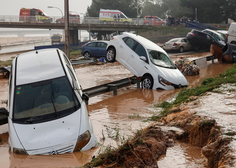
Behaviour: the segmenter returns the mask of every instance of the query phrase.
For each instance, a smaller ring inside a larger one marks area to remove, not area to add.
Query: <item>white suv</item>
[[[42,50],[34,51],[19,55],[13,60],[9,80],[8,110],[1,108],[0,113],[4,113],[8,115],[9,137],[9,144],[11,149],[14,153],[34,155],[39,154],[46,155],[55,154],[59,154],[81,150],[88,150],[97,145],[97,140],[93,132],[93,128],[89,118],[85,102],[89,97],[82,93],[80,85],[70,62],[64,53],[58,49],[46,49]]]
[[[161,89],[168,90],[188,86],[188,83],[185,77],[176,67],[166,52],[160,47],[156,44],[149,40],[145,38],[135,34],[125,32],[121,35],[114,36],[108,43],[107,49],[107,53],[106,58],[108,62],[113,62],[116,60],[122,64],[134,74],[138,77],[142,77],[142,88],[153,89]]]

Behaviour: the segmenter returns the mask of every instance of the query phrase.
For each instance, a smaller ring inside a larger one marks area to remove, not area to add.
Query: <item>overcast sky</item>
[[[0,0],[1,3],[0,8],[0,15],[19,15],[20,9],[24,7],[25,8],[37,8],[42,10],[47,14],[50,16],[61,16],[61,14],[60,9],[63,13],[64,16],[64,0]],[[81,15],[81,13],[86,13],[87,9],[87,7],[91,5],[92,1],[93,0],[69,0],[69,11],[74,11]],[[53,6],[58,8],[49,8],[46,6]]]

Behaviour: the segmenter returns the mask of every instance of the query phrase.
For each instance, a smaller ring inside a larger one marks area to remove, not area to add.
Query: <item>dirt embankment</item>
[[[186,36],[189,31],[190,33],[191,29],[186,28],[182,26],[180,27],[164,26],[160,26],[162,27],[154,27],[147,29],[144,31],[138,31],[137,34],[146,38],[154,42],[159,43],[164,43],[173,38],[182,37]]]
[[[185,143],[189,143],[195,146],[202,147],[202,153],[205,158],[205,163],[203,163],[205,167],[212,168],[234,167],[234,158],[231,154],[232,151],[229,144],[233,140],[230,137],[222,136],[222,131],[220,125],[219,127],[213,118],[199,115],[191,110],[194,107],[198,106],[199,102],[198,97],[190,97],[191,101],[188,103],[184,103],[177,107],[172,108],[167,116],[162,118],[159,122],[148,127],[140,131],[138,131],[133,139],[128,141],[117,149],[113,149],[109,148],[106,152],[93,159],[90,163],[86,164],[85,167],[94,167],[98,166],[105,167],[124,167],[128,168],[137,167],[143,168],[154,167],[158,168],[157,162],[160,157],[165,154],[168,147],[173,146],[176,141],[180,141]]]
[[[162,118],[162,122],[169,126],[177,126],[183,129],[186,132],[180,136],[175,137],[177,140],[192,144],[192,145],[202,147],[202,154],[207,158],[205,165],[209,168],[228,167],[226,166],[233,167],[232,164],[234,159],[230,153],[231,151],[229,145],[231,141],[231,138],[222,136],[221,127],[217,125],[216,121],[212,118],[204,116],[200,116],[193,112],[189,110],[192,106],[196,106],[198,103],[197,97],[194,101],[187,104],[183,104],[179,107],[172,109],[173,113],[168,115],[167,117]]]

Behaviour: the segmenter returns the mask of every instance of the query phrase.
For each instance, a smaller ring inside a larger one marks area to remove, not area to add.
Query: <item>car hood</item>
[[[174,85],[179,86],[179,85],[184,86],[188,86],[188,82],[184,75],[179,71],[179,69],[175,68],[177,69],[162,68],[164,67],[155,66],[156,71],[157,71],[159,76],[163,78]]]
[[[13,124],[16,132],[21,143],[26,151],[35,151],[44,149],[45,152],[49,152],[56,149],[54,149],[54,147],[59,145],[68,143],[69,142],[74,141],[78,138],[80,127],[80,117],[80,113],[75,112],[75,113],[65,117],[51,121],[41,123],[31,124],[19,124],[15,123]]]

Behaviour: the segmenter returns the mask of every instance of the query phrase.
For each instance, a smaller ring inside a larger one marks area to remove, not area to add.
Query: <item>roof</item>
[[[167,55],[166,51],[164,50],[159,46],[153,42],[143,37],[136,34],[125,32],[124,31],[123,35],[129,36],[144,46],[146,47],[144,48],[155,50],[159,49],[158,50],[166,54]]]
[[[16,70],[17,68],[16,75],[16,85],[21,85],[35,82],[40,81],[42,81],[54,78],[60,77],[65,75],[64,71],[62,67],[61,62],[58,55],[57,50],[58,49],[53,48],[51,49],[47,49],[37,50],[21,54],[14,59],[17,59],[16,64]]]

